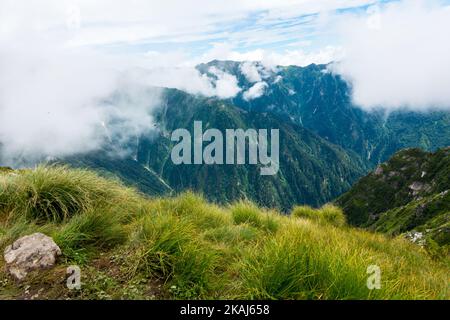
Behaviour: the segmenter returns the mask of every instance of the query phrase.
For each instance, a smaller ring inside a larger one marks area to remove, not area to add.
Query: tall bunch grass
[[[346,223],[346,219],[344,214],[342,210],[338,207],[330,204],[326,204],[319,209],[315,209],[309,206],[295,206],[290,214],[294,217],[314,220],[318,222],[332,224],[336,226],[344,226]]]
[[[64,166],[39,166],[33,170],[25,170],[19,173],[0,175],[0,211],[6,212],[14,216],[23,215],[30,220],[34,220],[60,222],[68,219],[79,213],[87,212],[99,205],[124,202],[128,202],[128,205],[133,205],[133,200],[138,198],[131,189],[126,188],[118,182],[101,178],[91,171],[79,169],[70,169]]]
[[[253,203],[249,201],[241,201],[237,202],[230,206],[230,209],[234,223],[238,225],[241,224],[248,224],[255,227],[272,232],[276,232],[278,228],[278,223],[276,218],[273,212],[267,211],[261,209]]]
[[[202,297],[212,284],[211,279],[217,266],[217,258],[216,251],[199,237],[195,227],[188,219],[166,213],[146,216],[138,222],[131,240],[134,245],[129,272],[132,276],[139,273],[149,276],[168,280],[171,287],[179,298],[189,298]]]

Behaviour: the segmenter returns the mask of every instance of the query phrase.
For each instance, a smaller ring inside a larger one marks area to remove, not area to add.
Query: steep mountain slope
[[[364,171],[364,165],[354,153],[348,153],[305,129],[290,122],[284,121],[271,113],[248,112],[218,100],[192,96],[177,90],[166,90],[164,98],[165,103],[156,116],[161,127],[162,135],[155,139],[140,139],[137,157],[139,163],[154,170],[172,187],[177,191],[191,189],[204,193],[211,201],[226,202],[245,197],[254,200],[263,205],[280,207],[287,210],[295,203],[305,203],[313,205],[320,205],[345,191]],[[202,121],[204,129],[216,128],[223,132],[227,129],[249,128],[264,129],[280,129],[280,170],[276,176],[261,176],[259,165],[174,165],[170,158],[170,152],[174,143],[170,141],[170,132],[179,128],[188,129],[192,134],[194,121]]]
[[[154,172],[149,168],[143,166],[130,157],[119,157],[109,154],[105,151],[99,151],[81,155],[66,157],[61,161],[55,161],[62,163],[69,164],[73,167],[78,168],[88,168],[99,172],[102,176],[119,178],[125,183],[130,186],[132,186],[144,193],[152,195],[168,195],[172,193],[172,188]]]
[[[393,235],[413,231],[410,236],[415,237],[415,241],[424,241],[428,238],[443,246],[450,246],[450,148],[443,148],[434,153],[428,153],[418,149],[408,149],[397,153],[387,162],[379,166],[376,170],[360,180],[353,186],[351,190],[339,198],[337,202],[345,211],[350,223]]]
[[[264,92],[261,96],[253,99],[245,99],[246,91],[255,84],[255,79],[250,79],[243,63],[231,61],[216,61],[205,64],[199,65],[198,69],[204,73],[210,74],[211,68],[222,70],[236,76],[243,91],[235,98],[231,99],[231,103],[246,110],[276,113],[310,130],[325,139],[346,149],[357,152],[368,165],[375,165],[386,160],[395,152],[406,147],[418,147],[428,150],[450,145],[450,113],[437,111],[422,113],[411,112],[406,110],[387,114],[381,111],[367,112],[352,103],[351,98],[351,87],[339,76],[329,72],[326,65],[317,65],[313,64],[306,67],[291,66],[268,69],[259,63],[252,63],[253,72],[259,69],[260,82],[266,85]]]

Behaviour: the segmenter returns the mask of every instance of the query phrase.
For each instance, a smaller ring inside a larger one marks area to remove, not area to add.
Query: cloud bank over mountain
[[[235,76],[217,70],[214,79],[201,74],[192,66],[179,67],[169,64],[165,65],[146,56],[120,55],[111,54],[86,46],[73,46],[69,44],[73,31],[80,22],[76,17],[71,17],[58,33],[46,32],[44,17],[51,12],[52,7],[36,7],[38,15],[29,15],[25,7],[6,1],[0,7],[0,31],[0,156],[3,163],[17,163],[18,158],[34,161],[47,157],[57,157],[95,150],[101,147],[105,141],[112,141],[120,145],[137,136],[155,129],[151,111],[160,105],[160,90],[149,88],[153,86],[178,88],[190,93],[227,98],[234,96],[240,91]],[[4,15],[10,9],[11,16]]]
[[[3,152],[11,156],[19,156],[65,154],[74,150],[90,150],[98,146],[100,136],[98,131],[104,118],[103,111],[100,107],[100,99],[111,93],[114,87],[114,78],[110,70],[103,70],[103,61],[98,55],[63,50],[52,46],[42,46],[42,42],[28,42],[8,47],[1,43],[0,60],[0,136]]]
[[[381,106],[393,110],[405,107],[415,110],[427,110],[432,107],[448,110],[450,105],[450,44],[446,30],[450,30],[450,10],[439,1],[402,1],[367,7],[373,0],[324,1],[320,0],[214,1],[198,0],[193,3],[180,0],[157,2],[138,0],[126,5],[123,1],[97,1],[79,0],[43,1],[2,0],[0,4],[0,142],[2,153],[10,158],[18,157],[37,158],[45,156],[61,156],[98,149],[106,139],[123,143],[141,133],[155,130],[151,111],[160,105],[160,91],[150,86],[176,88],[190,93],[225,99],[232,98],[241,93],[245,100],[257,99],[270,90],[264,74],[278,66],[299,65],[340,61],[331,68],[352,83],[354,101],[367,110]],[[195,68],[196,64],[214,59],[263,62],[257,66],[253,63],[242,63],[241,72],[253,85],[244,91],[235,75],[213,68],[202,74]]]
[[[448,40],[450,27],[450,7],[441,7],[437,1],[401,1],[403,2],[389,4],[384,7],[370,7],[368,17],[349,17],[340,23],[339,32],[345,52],[343,59],[332,68],[353,84],[353,98],[356,103],[367,109],[381,107],[391,110],[407,107],[407,108],[420,111],[435,108],[450,110],[450,41]]]
[[[8,160],[3,156],[3,161],[14,162],[15,157],[27,158],[31,160],[47,156],[63,156],[98,149],[106,140],[125,145],[127,140],[151,130],[155,130],[151,112],[160,105],[160,90],[152,87],[165,87],[176,88],[194,94],[224,98],[234,97],[240,90],[236,77],[220,70],[209,70],[214,73],[214,78],[203,75],[193,67],[137,68],[136,61],[128,60],[121,57],[108,56],[85,48],[66,48],[62,45],[46,44],[37,38],[12,46],[3,45],[0,52],[0,140],[3,155],[8,155]]]

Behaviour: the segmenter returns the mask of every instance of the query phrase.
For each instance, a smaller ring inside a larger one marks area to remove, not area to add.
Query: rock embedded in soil
[[[4,258],[6,262],[6,271],[17,280],[22,280],[32,271],[52,268],[56,263],[57,259],[61,254],[61,250],[53,240],[52,238],[40,233],[36,233],[20,238],[6,248],[4,252]]]

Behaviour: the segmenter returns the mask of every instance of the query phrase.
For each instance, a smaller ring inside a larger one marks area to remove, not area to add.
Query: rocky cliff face
[[[435,242],[439,245],[447,247],[450,243],[450,148],[446,147],[434,153],[430,153],[417,149],[409,149],[398,152],[387,162],[380,165],[371,173],[357,182],[350,191],[339,198],[337,202],[344,210],[348,217],[350,223],[394,235],[404,233],[415,242],[424,244],[428,238],[430,243]]]

